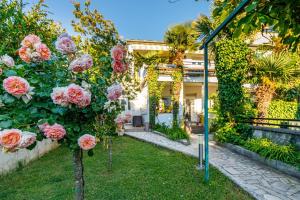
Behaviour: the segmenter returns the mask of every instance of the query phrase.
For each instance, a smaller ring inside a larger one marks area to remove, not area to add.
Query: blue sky
[[[201,13],[209,15],[211,4],[205,0],[200,0],[196,2],[195,0],[181,0],[175,3],[169,3],[168,0],[92,0],[92,7],[100,11],[105,17],[105,18],[113,21],[120,34],[125,39],[163,40],[164,31],[171,25],[191,20],[196,18]],[[69,0],[45,0],[45,2],[49,7],[49,11],[53,13],[52,18],[63,23],[63,25],[71,35],[73,32],[70,22],[73,18],[72,11],[73,7]],[[37,2],[37,0],[27,0],[27,2]],[[79,2],[84,2],[84,0],[79,0]]]

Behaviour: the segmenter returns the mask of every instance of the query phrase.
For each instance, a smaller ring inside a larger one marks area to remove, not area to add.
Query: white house
[[[197,51],[195,52],[186,52],[186,57],[184,60],[184,82],[180,94],[179,117],[180,122],[186,115],[191,122],[199,122],[200,115],[203,111],[204,81],[204,60],[203,51]],[[171,87],[172,79],[171,74],[172,70],[172,66],[168,65],[161,65],[159,68],[160,75],[159,76],[158,81],[165,82],[165,86],[162,93],[162,100],[165,108],[163,112],[159,113],[156,119],[156,123],[164,123],[170,126],[173,118],[172,114],[172,110],[167,108],[171,105]],[[148,87],[146,83],[141,91],[134,100],[129,101],[128,109],[132,114],[134,116],[142,116],[145,125],[149,124],[149,104]],[[138,52],[142,54],[151,51],[168,51],[169,47],[165,43],[157,41],[133,40],[127,40],[128,52],[131,54],[135,52]],[[212,61],[209,66],[209,94],[215,93],[217,89],[217,79],[215,75],[215,67]],[[139,71],[139,76],[142,81],[145,77],[147,72],[144,66]],[[132,62],[131,69],[134,70],[134,65]]]

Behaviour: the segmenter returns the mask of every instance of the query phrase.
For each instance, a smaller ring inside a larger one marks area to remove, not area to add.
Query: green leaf
[[[51,109],[51,110],[54,114],[58,114],[62,116],[65,114],[66,110],[66,108],[58,107],[54,108]]]
[[[257,5],[257,2],[253,2],[253,3],[249,5],[249,6],[244,9],[248,12],[249,12],[255,9]]]
[[[30,150],[34,149],[37,144],[37,142],[34,142],[34,143],[27,147],[26,149]]]
[[[15,100],[15,98],[10,95],[6,94],[5,93],[2,97],[3,103],[8,104],[13,103]]]
[[[88,150],[87,155],[88,153],[88,156],[92,157],[94,154],[93,149],[89,149],[91,150]]]
[[[6,120],[8,121],[1,121],[0,124],[0,128],[4,129],[9,128],[12,126],[12,121],[10,120]]]
[[[6,120],[10,118],[9,117],[8,115],[0,115],[0,121]]]
[[[12,76],[16,76],[17,74],[17,72],[13,70],[6,70],[5,69],[4,74],[6,77]]]

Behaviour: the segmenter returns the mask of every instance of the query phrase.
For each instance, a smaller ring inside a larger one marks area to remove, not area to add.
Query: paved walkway
[[[248,192],[257,199],[262,200],[276,200],[280,199],[291,200],[300,200],[300,181],[296,179],[254,161],[248,158],[235,153],[225,148],[216,145],[211,142],[209,147],[210,153],[210,164],[218,169],[238,185]],[[192,144],[188,146],[183,145],[156,134],[149,132],[126,132],[127,135],[135,138],[161,146],[173,150],[178,151],[191,156],[198,157],[197,136],[192,137]]]

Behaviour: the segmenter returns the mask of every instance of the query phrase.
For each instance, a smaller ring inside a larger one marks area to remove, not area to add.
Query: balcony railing
[[[184,76],[195,76],[204,75],[204,66],[195,66],[193,67],[185,67],[183,68]],[[171,75],[173,72],[179,70],[173,65],[162,65],[158,68],[161,75]],[[209,76],[216,76],[214,68],[211,68],[207,71],[209,71]]]

